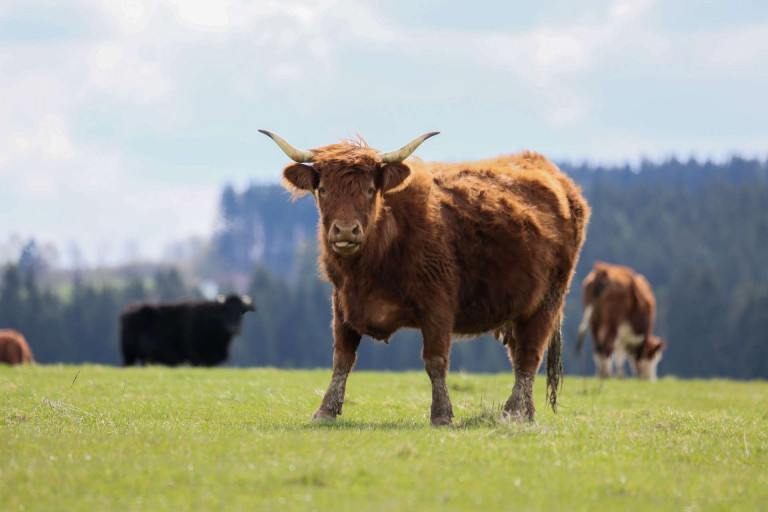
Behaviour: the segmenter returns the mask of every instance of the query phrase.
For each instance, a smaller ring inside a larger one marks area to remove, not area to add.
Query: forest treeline
[[[656,291],[659,312],[655,331],[669,343],[659,367],[659,374],[696,377],[768,378],[768,216],[768,166],[764,161],[735,158],[721,164],[671,160],[663,163],[645,162],[637,168],[560,165],[582,188],[593,210],[586,242],[566,304],[564,328],[566,373],[592,373],[593,367],[590,355],[574,356],[572,348],[581,314],[580,283],[596,259],[631,266],[646,276]],[[319,278],[316,262],[317,211],[310,196],[293,202],[280,186],[253,185],[240,192],[226,186],[221,195],[218,227],[195,267],[180,269],[170,263],[147,268],[126,268],[108,278],[88,279],[76,270],[54,284],[44,276],[51,271],[33,242],[28,243],[18,261],[4,266],[0,286],[0,327],[15,327],[25,334],[39,362],[78,362],[118,364],[118,312],[131,301],[142,299],[163,300],[200,297],[202,280],[218,282],[221,293],[235,290],[253,296],[258,313],[246,315],[241,335],[235,339],[229,364],[240,366],[330,367],[332,354],[330,285]],[[406,330],[394,336],[388,346],[365,338],[359,353],[358,368],[395,370],[421,368],[419,333]],[[455,343],[451,358],[453,370],[503,372],[511,368],[502,346],[487,335],[476,341]]]

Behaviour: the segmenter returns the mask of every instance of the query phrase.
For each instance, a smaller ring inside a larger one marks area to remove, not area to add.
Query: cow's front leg
[[[604,379],[612,377],[613,373],[612,355],[606,355],[597,351],[595,351],[593,355],[593,359],[595,364],[596,370],[596,374],[599,378]]]
[[[449,332],[431,332],[427,330],[423,332],[424,340],[422,355],[426,371],[431,381],[432,387],[432,399],[430,421],[433,426],[443,426],[452,425],[453,411],[447,388],[446,377],[449,369],[451,341]]]
[[[596,373],[599,378],[604,379],[612,377],[614,364],[614,355],[619,348],[617,345],[617,328],[610,326],[603,329],[599,334],[599,342],[596,344],[593,356],[596,368]],[[620,370],[617,365],[617,372]]]
[[[354,366],[357,357],[356,353],[361,340],[361,334],[344,323],[336,292],[333,293],[334,317],[333,323],[334,339],[333,372],[329,386],[318,409],[313,413],[311,421],[315,422],[328,421],[333,421],[341,414],[345,393],[346,382],[349,374]]]

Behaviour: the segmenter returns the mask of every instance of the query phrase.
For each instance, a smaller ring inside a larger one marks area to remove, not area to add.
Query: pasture
[[[118,368],[99,366],[0,367],[0,510],[337,510],[761,510],[768,502],[768,383],[716,380],[606,381],[566,376],[558,415],[544,407],[544,377],[539,375],[534,392],[538,415],[536,424],[505,424],[498,421],[499,411],[512,389],[513,374],[488,375],[451,373],[447,380],[456,415],[452,429],[429,427],[430,384],[425,373],[352,372],[343,414],[337,424],[315,425],[308,421],[329,381],[331,370],[291,371],[270,369]]]

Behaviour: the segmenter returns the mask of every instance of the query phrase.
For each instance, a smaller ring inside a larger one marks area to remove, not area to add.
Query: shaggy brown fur
[[[627,267],[598,261],[582,283],[585,315],[579,330],[576,351],[580,350],[589,326],[593,340],[596,361],[600,358],[609,359],[614,356],[618,343],[629,356],[634,373],[638,375],[638,367],[653,361],[657,362],[667,343],[652,334],[656,312],[656,301],[650,285],[644,276]],[[623,341],[620,336],[620,328],[624,324],[628,325],[634,338],[634,344]],[[602,370],[598,366],[598,375],[602,377],[610,377],[610,365],[605,364]],[[617,361],[617,372],[623,377],[623,358]],[[641,375],[646,378],[655,378],[655,363],[653,375]]]
[[[576,185],[543,156],[530,152],[488,160],[460,163],[380,163],[374,150],[361,141],[346,141],[314,150],[312,165],[292,164],[284,168],[284,185],[296,195],[313,192],[320,212],[319,238],[322,269],[335,287],[333,294],[334,369],[331,384],[312,420],[331,420],[341,413],[347,376],[353,367],[362,334],[384,341],[400,328],[411,327],[422,330],[424,367],[433,385],[431,419],[433,425],[450,425],[453,412],[446,384],[452,335],[475,335],[491,331],[502,335],[515,371],[515,386],[503,412],[507,417],[534,419],[532,383],[551,339],[557,343],[548,380],[553,408],[561,369],[559,357],[559,327],[563,303],[585,234],[590,210]]]
[[[15,365],[26,363],[34,363],[34,358],[32,352],[23,335],[15,330],[10,329],[0,330],[0,362]]]

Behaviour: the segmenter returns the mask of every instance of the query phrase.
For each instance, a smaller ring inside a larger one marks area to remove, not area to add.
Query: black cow
[[[213,366],[228,359],[229,347],[233,336],[239,333],[244,313],[257,310],[248,296],[221,296],[215,301],[192,301],[165,303],[136,302],[130,305],[121,313],[121,348],[124,366],[139,364],[161,364],[173,366],[186,363],[195,366]]]

